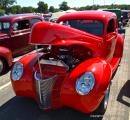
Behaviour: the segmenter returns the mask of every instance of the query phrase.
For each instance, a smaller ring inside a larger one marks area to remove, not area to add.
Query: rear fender
[[[116,57],[121,58],[123,55],[124,43],[124,39],[122,35],[118,34],[117,39],[115,51],[114,53],[114,57]]]

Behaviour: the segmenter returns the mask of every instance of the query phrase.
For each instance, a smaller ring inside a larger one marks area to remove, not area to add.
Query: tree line
[[[26,7],[22,7],[19,5],[13,5],[18,2],[15,0],[0,0],[0,14],[13,14],[28,13],[35,13],[33,12],[40,13],[56,12],[57,12],[61,10],[64,10],[65,11],[71,8],[71,9],[80,10],[90,10],[94,9],[95,10],[103,8],[114,9],[123,9],[130,10],[130,5],[118,5],[114,4],[108,5],[87,5],[83,7],[76,7],[72,8],[68,6],[68,3],[64,1],[60,4],[59,3],[59,8],[55,8],[54,6],[50,6],[49,8],[48,4],[42,1],[39,1],[37,4],[37,8],[30,6]]]

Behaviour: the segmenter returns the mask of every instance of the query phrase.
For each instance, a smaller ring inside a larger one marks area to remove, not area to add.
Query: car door
[[[106,53],[105,51],[106,55],[105,53],[106,60],[108,60],[110,62],[112,60],[115,49],[116,43],[117,32],[116,27],[116,21],[114,18],[112,19],[108,22],[107,29],[107,33],[105,37],[105,49]]]
[[[14,47],[15,51],[13,51],[13,56],[17,56],[25,53],[29,50],[29,45],[30,47],[29,43],[28,45],[30,32],[31,30],[30,25],[30,21],[27,19],[21,19],[23,20],[18,20],[14,22],[13,21],[12,28],[11,37],[12,41],[15,41],[15,43],[13,43],[13,49]]]
[[[0,45],[10,49],[13,50],[13,49],[10,43],[10,22],[8,21],[0,21]]]

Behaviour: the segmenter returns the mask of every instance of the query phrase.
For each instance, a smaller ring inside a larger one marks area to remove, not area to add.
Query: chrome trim
[[[40,64],[55,65],[56,66],[64,67],[68,68],[66,69],[69,70],[69,66],[64,63],[63,61],[54,59],[55,60],[51,59],[53,60],[49,60],[41,59],[40,62]]]
[[[2,60],[0,58],[0,75],[2,73],[4,65],[3,64]]]
[[[11,37],[15,37],[24,35],[32,33],[30,32],[26,32],[24,33],[15,33],[15,35],[11,35]]]
[[[11,38],[9,37],[1,37],[0,40]]]
[[[32,42],[28,43],[32,45],[38,45],[36,46],[40,45],[44,45],[42,46],[47,45],[54,45],[52,44],[44,44],[40,43],[42,44],[38,43],[30,43]]]
[[[40,106],[41,109],[49,109],[51,106],[51,97],[53,86],[57,77],[57,75],[55,75],[47,79],[39,80],[35,80],[36,82],[37,93],[39,98]]]

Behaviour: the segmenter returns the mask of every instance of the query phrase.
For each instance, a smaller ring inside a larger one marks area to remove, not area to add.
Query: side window
[[[13,24],[13,30],[15,31],[20,30],[29,29],[30,25],[29,24],[29,20],[20,20],[22,21],[18,21]]]
[[[9,33],[10,23],[8,22],[0,22],[0,32],[3,33]]]
[[[35,18],[34,17],[31,21],[31,25],[33,25],[38,22],[41,22],[41,19]]]
[[[3,29],[9,29],[10,25],[10,23],[8,22],[3,22]]]
[[[114,19],[111,19],[108,24],[107,29],[107,33],[109,33],[114,32],[114,28],[115,24],[114,23]]]

